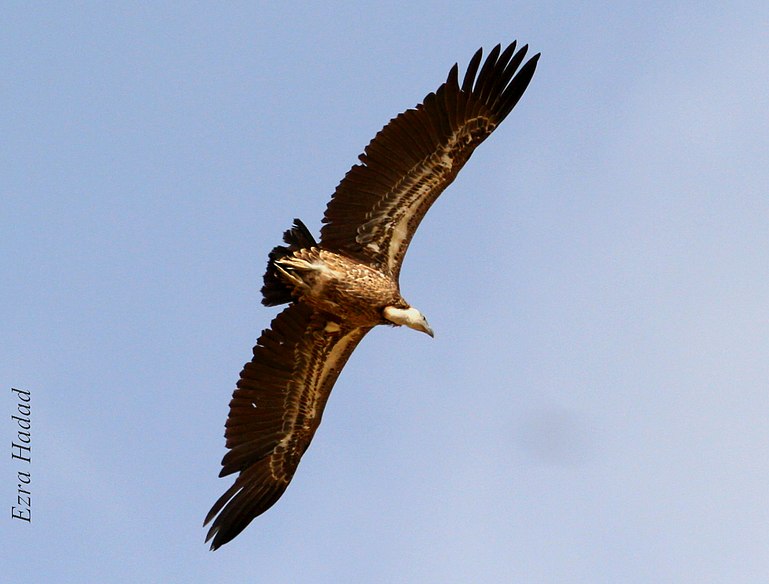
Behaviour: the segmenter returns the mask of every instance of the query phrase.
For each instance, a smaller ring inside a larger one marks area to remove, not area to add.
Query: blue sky
[[[3,434],[10,443],[15,386],[32,392],[32,524],[3,520],[4,578],[32,582],[399,582],[752,583],[769,579],[769,114],[769,9],[765,3],[610,3],[413,2],[306,5],[135,3],[11,4],[0,14],[0,172],[2,253],[0,386],[5,393]],[[230,481],[217,478],[229,395],[258,335],[276,313],[258,304],[265,256],[296,215],[316,233],[330,194],[376,130],[441,84],[454,61],[463,68],[476,49],[515,39],[543,54],[534,80],[518,107],[477,153],[424,220],[406,259],[400,282],[405,297],[428,316],[437,338],[381,327],[363,341],[338,381],[315,439],[285,497],[230,544],[213,554],[203,542],[202,518]],[[0,489],[6,508],[15,501],[17,464],[7,454]]]

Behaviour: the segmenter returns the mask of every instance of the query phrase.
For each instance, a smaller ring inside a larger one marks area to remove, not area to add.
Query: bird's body
[[[313,308],[352,326],[372,326],[388,323],[383,314],[384,307],[391,306],[404,309],[409,307],[400,294],[397,282],[377,268],[352,260],[343,255],[314,247],[300,250],[290,256],[276,262],[276,267],[286,283],[292,286],[292,295]]]
[[[299,219],[283,235],[285,244],[272,249],[264,279],[262,303],[268,306],[288,304],[258,339],[252,360],[245,365],[232,398],[225,434],[228,451],[222,460],[221,476],[239,473],[233,485],[215,503],[204,522],[214,521],[208,534],[213,550],[229,541],[282,496],[319,425],[328,396],[344,364],[361,339],[377,324],[402,325],[434,335],[424,316],[401,297],[398,280],[402,262],[413,234],[430,206],[454,178],[475,149],[492,132],[517,103],[532,78],[539,54],[520,67],[527,51],[513,43],[503,50],[496,45],[481,67],[481,51],[475,52],[460,86],[457,65],[451,69],[447,81],[419,105],[395,117],[378,133],[339,185],[326,210],[319,243]]]

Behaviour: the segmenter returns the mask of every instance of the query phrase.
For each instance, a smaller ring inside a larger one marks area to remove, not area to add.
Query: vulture
[[[395,116],[373,139],[337,187],[325,211],[319,242],[298,218],[283,236],[284,243],[270,251],[262,292],[265,306],[287,305],[257,340],[252,360],[244,366],[231,399],[225,428],[226,448],[219,477],[237,473],[237,478],[212,507],[203,525],[213,520],[206,539],[214,550],[236,537],[250,522],[277,502],[288,486],[319,425],[329,394],[346,362],[362,338],[376,325],[405,326],[434,336],[425,316],[400,296],[399,272],[411,239],[428,209],[456,176],[476,148],[503,121],[519,101],[535,73],[539,53],[523,64],[528,46],[516,50],[515,41],[504,49],[497,44],[482,63],[482,48],[473,55],[461,81],[456,63],[443,84],[414,108]]]

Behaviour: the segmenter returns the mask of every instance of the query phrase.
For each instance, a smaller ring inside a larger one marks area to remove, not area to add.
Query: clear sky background
[[[19,466],[5,446],[2,480],[2,577],[5,582],[580,583],[761,583],[769,581],[769,7],[765,2],[502,2],[225,3],[5,3],[0,16],[0,274],[0,381],[4,443],[14,438],[12,386],[32,392],[32,524],[10,519]],[[277,311],[260,306],[259,290],[267,253],[296,216],[317,233],[328,196],[381,125],[438,87],[455,61],[463,68],[476,49],[515,39],[543,53],[534,81],[516,109],[476,154],[424,220],[406,259],[400,283],[405,297],[429,317],[436,339],[404,329],[378,328],[363,341],[338,381],[317,435],[284,498],[231,543],[213,554],[204,543],[203,516],[231,481],[218,478],[228,400],[253,343]]]

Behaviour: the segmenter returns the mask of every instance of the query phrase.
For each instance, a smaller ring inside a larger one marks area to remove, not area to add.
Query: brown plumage
[[[213,521],[207,537],[213,550],[234,538],[255,518],[275,503],[287,487],[316,430],[331,389],[352,351],[369,330],[378,324],[405,325],[433,336],[425,317],[405,301],[399,292],[398,277],[409,243],[427,210],[454,178],[476,148],[512,110],[532,79],[539,55],[522,64],[528,47],[516,51],[515,42],[503,50],[497,44],[481,66],[482,50],[475,52],[460,86],[457,64],[451,69],[446,82],[420,104],[391,120],[375,137],[339,185],[325,211],[319,244],[298,218],[284,236],[285,245],[275,247],[270,254],[262,292],[265,306],[289,304],[259,336],[252,361],[245,365],[232,397],[225,434],[228,451],[223,460],[220,476],[240,473],[232,486],[217,500],[204,521]]]

